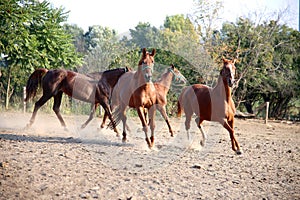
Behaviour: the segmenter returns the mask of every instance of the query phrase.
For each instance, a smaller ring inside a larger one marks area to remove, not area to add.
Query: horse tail
[[[121,111],[119,106],[113,111],[112,116],[113,120],[114,119],[113,123],[111,120],[109,123],[107,127],[107,128],[114,129],[114,123],[116,127],[120,122],[121,120]]]
[[[32,98],[36,96],[37,90],[39,86],[41,83],[42,78],[48,71],[48,70],[44,68],[39,68],[41,69],[36,69],[30,76],[27,82],[26,89],[26,98],[23,100],[26,102]]]
[[[181,93],[178,99],[177,104],[177,117],[181,117],[183,110],[184,110],[182,106],[184,93],[185,93],[186,88],[184,88]]]

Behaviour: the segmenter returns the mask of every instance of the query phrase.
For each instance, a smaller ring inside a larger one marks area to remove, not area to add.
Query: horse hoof
[[[126,138],[122,138],[122,142],[125,143],[126,143],[127,139]]]
[[[203,148],[205,145],[205,141],[202,141],[201,139],[200,144]]]
[[[27,129],[31,128],[31,124],[26,124],[25,130],[26,129]]]
[[[243,154],[242,153],[242,151],[240,150],[236,150],[236,154],[239,155]]]

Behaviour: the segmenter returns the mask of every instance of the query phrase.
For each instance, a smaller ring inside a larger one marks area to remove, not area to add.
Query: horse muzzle
[[[145,81],[148,82],[152,82],[152,75],[146,74],[143,76],[145,77]]]
[[[234,80],[228,79],[227,82],[229,87],[232,87],[234,84]]]

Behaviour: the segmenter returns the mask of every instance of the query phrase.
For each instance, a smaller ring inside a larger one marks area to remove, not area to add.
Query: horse
[[[148,125],[145,118],[144,113],[144,109],[147,108],[148,109],[155,104],[156,100],[156,91],[154,85],[152,81],[152,74],[154,63],[154,58],[156,51],[154,48],[151,53],[147,52],[145,47],[142,51],[142,55],[138,65],[137,71],[132,71],[125,74],[119,79],[114,89],[112,97],[112,104],[117,106],[113,113],[116,123],[123,122],[123,136],[122,141],[126,143],[126,121],[127,119],[126,114],[126,110],[127,106],[131,107],[136,109],[140,120],[142,124],[143,130],[145,134],[145,139],[150,149],[154,143],[154,134],[151,135],[149,140],[148,133]],[[111,128],[112,123],[110,122],[108,126]],[[153,123],[149,125],[153,128]]]
[[[71,97],[82,101],[91,103],[93,108],[89,118],[82,126],[84,128],[93,117],[97,104],[100,104],[108,115],[112,123],[114,131],[118,133],[116,126],[111,114],[109,103],[109,99],[112,93],[112,89],[120,77],[128,71],[128,68],[120,68],[101,72],[97,75],[93,74],[89,76],[68,70],[62,69],[58,69],[48,70],[44,68],[40,68],[35,70],[30,76],[27,82],[26,89],[26,98],[23,100],[26,102],[35,96],[39,85],[42,85],[43,95],[35,104],[33,113],[27,127],[31,127],[34,122],[38,110],[42,106],[52,97],[54,98],[53,110],[58,118],[62,126],[67,130],[66,125],[60,113],[60,109],[62,94],[64,93]],[[96,75],[100,79],[98,80],[94,79]]]
[[[197,117],[196,117],[195,121],[202,134],[203,139],[204,140],[200,142],[202,146],[204,146],[206,138],[205,132],[203,130],[201,124],[204,120],[211,121],[219,122],[229,133],[231,141],[232,149],[234,151],[239,155],[241,152],[240,147],[234,135],[234,115],[236,110],[231,94],[231,87],[233,86],[236,67],[235,66],[236,59],[230,60],[223,58],[222,57],[223,65],[218,78],[217,85],[213,88],[200,84],[195,84],[184,88],[179,97],[177,104],[178,106],[177,115],[179,118],[184,110],[186,119],[185,120],[185,129],[189,135],[190,123],[193,113],[195,113]]]
[[[150,109],[157,109],[161,114],[167,124],[170,133],[173,138],[174,134],[174,133],[172,129],[166,112],[167,98],[167,94],[170,88],[172,82],[179,83],[185,83],[187,82],[185,78],[176,67],[172,64],[161,76],[159,80],[155,81],[154,84],[156,92],[156,101],[152,108]],[[107,116],[104,115],[103,120],[101,125],[102,129],[105,125],[105,121],[106,123]],[[145,109],[144,115],[146,120],[147,113],[147,110]],[[153,119],[154,120],[154,116],[149,116],[149,121]],[[114,109],[117,105],[112,104],[112,110],[115,110]]]
[[[185,78],[175,66],[173,64],[169,67],[168,67],[165,73],[163,73],[160,79],[154,82],[154,84],[156,91],[156,100],[155,104],[152,109],[156,109],[160,112],[166,123],[168,127],[170,133],[172,138],[174,135],[174,133],[171,127],[166,111],[167,99],[167,95],[169,90],[172,83],[173,82],[182,84],[183,82],[184,84],[187,82]],[[149,115],[149,123],[150,125],[152,120],[153,120],[152,124],[156,123],[154,121],[154,112],[150,112],[153,116]],[[155,124],[151,129],[152,133],[154,130]]]

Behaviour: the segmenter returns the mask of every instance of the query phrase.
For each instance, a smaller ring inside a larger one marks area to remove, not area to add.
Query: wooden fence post
[[[23,87],[23,113],[27,112],[26,111],[26,101],[25,103],[26,95],[26,87]]]
[[[266,113],[265,120],[265,124],[268,124],[268,120],[269,106],[269,102],[266,102]]]

